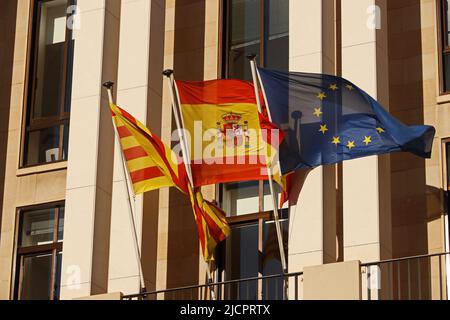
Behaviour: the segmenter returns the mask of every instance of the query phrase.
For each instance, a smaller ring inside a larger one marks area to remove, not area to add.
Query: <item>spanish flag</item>
[[[217,80],[202,82],[188,82],[180,81],[176,82],[180,98],[181,110],[184,127],[191,139],[190,148],[193,176],[195,186],[241,181],[262,180],[267,180],[268,155],[275,155],[271,138],[275,135],[279,143],[281,131],[263,115],[259,113],[253,85],[245,81],[230,79],[232,80]]]
[[[283,191],[281,205],[287,200],[288,191],[285,177],[281,177],[279,167],[272,165],[278,160],[274,159],[278,154],[278,147],[283,139],[285,134],[263,114],[259,113],[253,84],[246,81],[231,79],[199,82],[176,81],[181,106],[181,110],[184,127],[191,139],[190,143],[191,163],[195,187],[206,185],[242,181],[267,180],[268,176],[267,167],[272,166],[274,180],[281,186]],[[260,101],[264,101],[262,94]]]
[[[198,230],[198,234],[204,258],[207,262],[214,258],[214,250],[217,244],[226,239],[230,232],[224,212],[213,204],[203,199],[201,192],[199,188],[194,189],[189,183],[184,164],[162,141],[140,122],[124,110],[113,104],[110,104],[113,120],[116,127],[128,170],[132,181],[134,193],[139,194],[165,187],[175,187],[189,196]]]

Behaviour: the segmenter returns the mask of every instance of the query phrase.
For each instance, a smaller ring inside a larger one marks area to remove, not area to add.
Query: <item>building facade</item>
[[[117,103],[170,143],[174,128],[168,87],[161,74],[164,69],[174,69],[176,79],[200,81],[221,78],[252,79],[247,54],[257,53],[259,65],[272,69],[334,74],[347,78],[368,92],[405,124],[431,124],[437,129],[432,158],[426,160],[404,153],[353,160],[334,166],[319,167],[307,175],[297,172],[289,205],[282,210],[282,230],[289,274],[289,298],[316,297],[309,292],[324,290],[306,283],[306,270],[310,267],[357,261],[361,282],[356,285],[361,299],[447,299],[447,256],[442,254],[449,251],[448,213],[450,185],[450,12],[447,0],[35,0],[4,0],[0,5],[0,156],[0,299],[71,299],[116,292],[139,294],[139,269],[134,250],[126,187],[108,107],[108,96],[101,83],[115,81],[114,94]],[[216,201],[226,210],[233,233],[217,250],[213,276],[215,282],[260,278],[254,281],[233,282],[222,286],[222,298],[239,299],[243,291],[252,299],[287,298],[281,279],[270,277],[282,273],[268,186],[262,181],[204,187],[204,197]],[[200,285],[207,281],[206,265],[202,261],[196,227],[188,200],[176,190],[163,189],[134,198],[136,223],[147,292]],[[204,297],[192,288],[190,299]],[[189,298],[166,294],[163,298]]]

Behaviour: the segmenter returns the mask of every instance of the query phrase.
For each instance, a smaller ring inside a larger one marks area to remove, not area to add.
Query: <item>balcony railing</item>
[[[440,254],[424,255],[397,259],[393,259],[370,263],[361,264],[361,299],[366,300],[446,300],[448,283],[446,266],[450,266],[450,253],[442,253]],[[300,300],[303,296],[303,272],[280,275],[276,275],[243,279],[219,282],[211,284],[197,285],[123,296],[123,300],[240,300]]]
[[[219,282],[219,283],[190,286],[131,295],[123,296],[124,300],[146,299],[151,300],[156,300],[160,299],[169,300],[264,300],[288,300],[288,287],[293,285],[293,295],[292,299],[299,300],[298,296],[301,280],[302,282],[302,272],[290,274],[266,276]]]
[[[423,255],[397,259],[392,259],[378,262],[361,264],[362,276],[362,286],[363,290],[362,295],[363,299],[372,300],[443,300],[448,299],[447,295],[448,279],[447,277],[449,270],[445,270],[450,266],[449,261],[450,253],[439,253],[441,254]]]

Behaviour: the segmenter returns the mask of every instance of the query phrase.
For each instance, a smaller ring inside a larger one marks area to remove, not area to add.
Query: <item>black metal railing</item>
[[[361,265],[362,277],[362,295],[363,299],[372,300],[443,300],[447,299],[448,273],[446,269],[449,264],[450,253],[438,253],[440,254],[422,255],[396,259],[392,259],[370,263],[365,263]]]
[[[444,300],[448,299],[447,293],[449,281],[447,269],[450,265],[450,253],[438,253],[440,254],[423,255],[361,264],[361,296],[363,300]],[[258,277],[227,281],[210,284],[196,285],[123,296],[124,300],[228,300],[298,300],[302,298],[303,283],[303,273],[296,273]]]
[[[287,300],[292,293],[292,299],[299,300],[299,282],[302,281],[302,273],[291,273],[293,274],[275,275],[226,281],[210,284],[198,285],[176,288],[123,296],[123,300],[143,300],[141,299],[154,300],[162,299],[167,300]],[[292,292],[289,292],[289,286],[292,286]]]

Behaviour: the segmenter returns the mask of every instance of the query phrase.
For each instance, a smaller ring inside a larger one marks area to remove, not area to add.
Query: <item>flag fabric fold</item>
[[[165,187],[176,187],[182,192],[189,196],[198,230],[198,234],[205,262],[214,258],[214,248],[229,235],[230,230],[225,217],[225,213],[211,202],[204,200],[199,188],[193,189],[190,184],[186,173],[185,164],[175,154],[172,150],[163,143],[159,137],[155,135],[139,121],[124,110],[114,104],[110,104],[114,124],[117,129],[119,139],[135,194],[139,194]]]
[[[433,127],[424,125],[414,126],[407,126],[396,119],[391,115],[372,97],[354,84],[342,78],[330,75],[277,71],[259,68],[259,72],[266,96],[273,122],[285,132],[285,138],[280,147],[280,158],[281,170],[283,174],[289,173],[304,168],[313,168],[323,165],[334,164],[347,160],[394,152],[410,152],[421,157],[430,158],[435,131]]]

